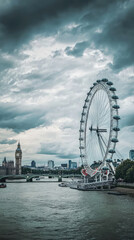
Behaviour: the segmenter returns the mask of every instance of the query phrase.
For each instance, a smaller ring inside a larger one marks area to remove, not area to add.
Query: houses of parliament
[[[16,151],[15,152],[15,164],[14,166],[14,161],[7,161],[5,156],[4,159],[2,163],[2,166],[0,166],[0,175],[20,175],[21,173],[22,157],[22,152],[20,142],[18,142]]]

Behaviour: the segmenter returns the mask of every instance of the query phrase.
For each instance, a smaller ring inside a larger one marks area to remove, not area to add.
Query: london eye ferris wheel
[[[105,79],[97,80],[90,89],[86,97],[82,111],[81,115],[79,135],[79,142],[80,156],[84,167],[83,174],[88,175],[91,177],[95,176],[99,172],[103,169],[111,171],[114,175],[115,170],[112,159],[113,155],[116,151],[115,147],[118,141],[119,123],[120,117],[118,113],[120,107],[117,102],[119,97],[116,94],[116,90],[113,86],[112,82]],[[97,162],[101,164],[95,169],[92,164]]]

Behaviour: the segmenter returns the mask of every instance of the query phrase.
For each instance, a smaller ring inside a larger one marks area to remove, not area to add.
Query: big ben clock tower
[[[22,152],[19,141],[17,147],[17,148],[15,152],[15,156],[16,166],[16,175],[20,175],[21,173],[21,164],[22,156]]]

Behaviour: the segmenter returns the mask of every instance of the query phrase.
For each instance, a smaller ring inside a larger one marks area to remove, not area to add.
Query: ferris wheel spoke
[[[106,107],[105,105],[103,111],[100,110],[100,119],[103,118],[104,118],[104,116],[108,114],[109,110],[109,103],[107,103]]]
[[[100,139],[101,137],[103,144],[104,142],[105,147],[107,147],[107,145],[105,141],[104,140],[104,139],[100,133]]]
[[[109,110],[109,100],[107,99],[103,102],[102,106],[103,108],[101,112],[102,113],[108,112],[106,111]]]
[[[100,137],[98,133],[98,141],[100,148],[102,156],[102,158],[105,156],[103,155],[104,153],[104,150]]]
[[[110,118],[110,112],[108,111],[104,113],[103,114],[101,117],[100,115],[99,124],[103,124],[109,122]]]

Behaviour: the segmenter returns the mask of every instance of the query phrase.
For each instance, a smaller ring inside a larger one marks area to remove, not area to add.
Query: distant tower
[[[72,161],[70,159],[68,162],[68,168],[71,169],[71,167]]]
[[[19,141],[17,147],[17,148],[15,152],[15,156],[16,166],[16,175],[20,175],[21,173],[21,164],[22,156],[22,152]]]
[[[5,156],[4,159],[2,163],[3,168],[4,167],[7,167],[7,163],[6,158]]]

